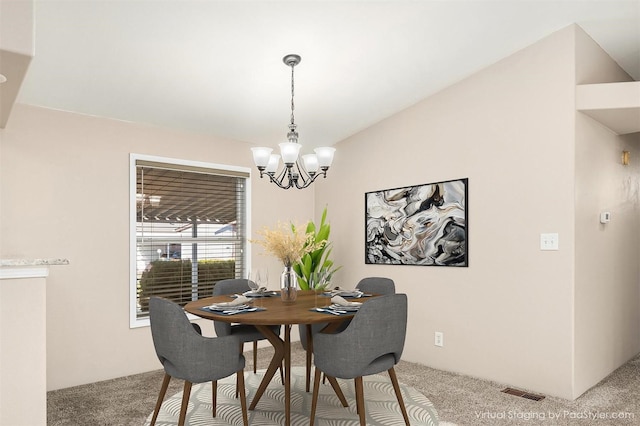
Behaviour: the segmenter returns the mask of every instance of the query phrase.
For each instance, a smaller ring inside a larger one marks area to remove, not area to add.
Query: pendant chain
[[[294,129],[295,128],[294,117],[294,66],[292,63],[291,68],[291,127],[292,125]]]

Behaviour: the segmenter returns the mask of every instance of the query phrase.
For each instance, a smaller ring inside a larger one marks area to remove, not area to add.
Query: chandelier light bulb
[[[255,147],[251,149],[253,153],[253,158],[255,163],[257,167],[266,167],[269,161],[271,153],[273,150],[272,148],[264,147]]]
[[[297,161],[299,153],[301,146],[299,143],[286,142],[284,143],[280,143],[279,145],[283,162],[287,165],[293,164]]]
[[[302,156],[304,166],[308,173],[312,175],[316,173],[317,172],[319,167],[318,158],[316,154],[307,154]]]
[[[275,154],[271,154],[265,171],[268,173],[275,173],[279,166],[280,156],[281,155]]]
[[[329,147],[319,147],[314,150],[318,158],[318,163],[321,168],[327,168],[327,169],[331,166],[335,152],[335,148]]]

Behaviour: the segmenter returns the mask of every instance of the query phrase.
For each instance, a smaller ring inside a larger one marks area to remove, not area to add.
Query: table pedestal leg
[[[261,397],[278,369],[284,361],[285,413],[285,425],[290,426],[291,408],[291,348],[290,344],[291,324],[284,324],[284,341],[267,326],[256,325],[255,327],[267,338],[274,348],[275,352],[263,379],[260,384],[255,394],[249,407],[250,410],[254,410]],[[326,376],[339,399],[344,407],[348,407],[348,403],[335,378]],[[309,342],[312,348],[312,337],[309,332]]]
[[[262,395],[278,369],[281,365],[285,354],[285,349],[284,342],[267,326],[256,325],[255,327],[267,338],[274,348],[275,353],[269,365],[264,377],[259,386],[255,394],[249,407],[250,410],[254,410]]]
[[[291,392],[290,388],[291,380],[291,362],[290,339],[291,325],[287,324],[284,325],[285,335],[284,345],[285,349],[284,357],[285,371],[285,422],[286,426],[290,426],[291,406]]]

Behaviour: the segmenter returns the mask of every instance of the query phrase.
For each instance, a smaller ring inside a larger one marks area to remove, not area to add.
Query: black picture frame
[[[365,264],[469,267],[468,246],[468,177],[453,180],[375,191],[365,193]]]

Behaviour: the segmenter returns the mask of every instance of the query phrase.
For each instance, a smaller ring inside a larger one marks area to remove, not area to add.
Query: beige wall
[[[640,208],[639,204],[640,176],[640,134],[619,136],[582,113],[576,113],[576,215],[575,342],[575,373],[574,396],[578,396],[640,351],[640,272],[638,268],[640,256]],[[632,79],[585,33],[579,29],[576,33],[576,78],[578,84],[606,83],[628,81]],[[599,224],[599,213],[608,210],[613,218],[608,225]],[[632,160],[629,166],[621,165],[621,154],[624,149],[630,151]]]
[[[149,328],[129,329],[129,153],[135,153],[250,167],[252,162],[249,145],[213,138],[186,134],[134,124],[18,105],[2,135],[0,172],[1,188],[0,257],[64,257],[70,260],[70,266],[54,268],[47,281],[47,309],[48,389],[56,389],[161,368],[154,353]],[[281,220],[309,220],[313,213],[313,192],[277,190],[253,175],[252,184],[252,230]],[[253,265],[269,265],[272,274],[271,286],[275,288],[280,266],[272,259],[258,254],[259,250],[254,250]],[[211,324],[203,324],[204,330],[213,333]]]
[[[576,27],[568,27],[519,52],[338,144],[337,158],[330,185],[316,190],[317,208],[327,201],[331,212],[336,260],[345,266],[338,277],[345,286],[353,286],[363,276],[380,275],[393,277],[399,290],[410,295],[410,321],[404,359],[439,368],[488,379],[550,395],[571,398],[578,396],[574,388],[574,332],[575,230],[577,214],[574,207],[575,167],[574,43]],[[364,265],[364,192],[465,177],[469,177],[469,268],[459,268]],[[539,235],[544,232],[559,232],[560,251],[539,251]],[[638,297],[628,303],[635,306],[635,322],[627,326],[624,335],[611,333],[617,344],[621,344],[631,328],[637,332]],[[637,291],[638,274],[635,264],[622,265],[626,287],[632,277]],[[444,332],[444,348],[433,346],[434,331]],[[638,243],[634,224],[633,241],[625,240],[635,254]],[[628,354],[640,350],[637,342],[625,343]],[[615,251],[603,254],[608,262],[618,265]],[[607,366],[609,372],[625,360],[623,355]],[[603,371],[582,381],[593,385]],[[618,217],[621,224],[636,220]],[[615,297],[620,298],[634,293],[630,290]]]

